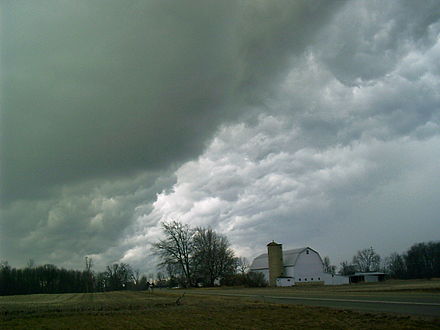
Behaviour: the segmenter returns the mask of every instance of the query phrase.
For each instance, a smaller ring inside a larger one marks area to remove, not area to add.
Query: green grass
[[[183,290],[155,290],[155,293],[143,292],[117,292],[82,294],[31,295],[0,297],[0,328],[5,329],[141,329],[149,328],[222,329],[228,328],[243,329],[350,329],[358,328],[381,329],[440,329],[440,319],[416,317],[381,313],[361,313],[353,311],[295,305],[272,304],[259,299],[215,296],[201,296],[190,294],[197,291],[188,290],[178,306],[175,300],[183,294]],[[354,287],[322,287],[309,291],[305,288],[298,289],[297,292],[316,292],[339,293],[357,289],[383,292],[396,290],[405,283],[389,283],[385,285],[361,285]],[[407,282],[406,285],[417,285],[416,291],[429,288],[432,282],[421,283]],[[262,289],[256,291],[276,292],[280,293],[297,289]],[[227,291],[243,291],[254,292],[255,289],[238,289],[234,288]]]

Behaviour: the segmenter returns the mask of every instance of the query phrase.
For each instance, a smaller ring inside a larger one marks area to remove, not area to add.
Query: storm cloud
[[[352,256],[357,249],[373,245],[382,254],[403,250],[416,241],[434,240],[440,211],[434,197],[439,195],[440,117],[440,6],[437,1],[425,1],[421,4],[410,1],[335,1],[191,1],[173,2],[151,1],[75,1],[69,2],[47,1],[24,2],[6,1],[2,3],[1,197],[2,201],[1,258],[22,266],[28,258],[79,268],[85,255],[92,256],[98,268],[115,261],[126,261],[145,271],[155,269],[149,246],[160,237],[160,221],[174,219],[195,225],[210,226],[229,237],[237,253],[251,258],[263,250],[266,242],[273,239],[292,247],[309,245],[339,261]]]
[[[291,52],[300,52],[318,27],[312,22],[326,19],[331,13],[324,2],[319,10],[305,2],[271,4],[233,1],[194,1],[184,2],[110,1],[103,5],[101,1],[40,1],[29,3],[10,1],[3,4],[2,67],[3,94],[2,129],[2,200],[40,196],[51,187],[88,178],[124,175],[140,170],[166,168],[169,164],[181,162],[199,154],[220,123],[243,116],[244,105],[257,100],[271,85],[284,66]],[[301,34],[295,31],[300,26]]]

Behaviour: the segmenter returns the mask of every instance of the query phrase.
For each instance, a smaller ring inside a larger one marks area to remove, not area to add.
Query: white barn
[[[328,285],[349,284],[349,278],[344,276],[328,274],[324,272],[324,265],[319,253],[310,247],[306,247],[282,251],[282,245],[273,242],[268,244],[268,253],[262,254],[255,258],[252,263],[250,269],[254,272],[259,272],[263,274],[271,286],[292,286],[301,283],[322,283]]]

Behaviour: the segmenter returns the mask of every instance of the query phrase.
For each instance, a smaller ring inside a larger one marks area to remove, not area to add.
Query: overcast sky
[[[209,226],[228,237],[237,255],[252,258],[265,251],[267,242],[274,240],[289,248],[311,246],[336,264],[349,259],[360,249],[372,246],[383,256],[407,250],[413,243],[440,239],[440,1],[361,1],[257,1],[253,0],[229,1],[90,1],[17,1],[1,1],[1,139],[0,178],[1,200],[0,259],[20,268],[31,258],[38,264],[52,263],[67,268],[83,269],[85,255],[93,258],[96,271],[113,262],[126,262],[146,273],[156,271],[150,248],[161,236],[160,221],[177,220],[195,226]]]

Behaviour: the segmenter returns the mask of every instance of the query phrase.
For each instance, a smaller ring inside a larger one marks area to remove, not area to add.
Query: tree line
[[[426,278],[428,279],[436,277],[440,277],[440,242],[426,242],[424,243],[418,243],[411,246],[409,250],[402,254],[394,253],[385,259],[385,268],[390,277],[404,279]]]
[[[120,290],[146,290],[149,285],[146,276],[140,276],[138,271],[134,271],[128,264],[122,263],[107,266],[105,272],[95,272],[91,270],[93,260],[86,258],[86,266],[84,270],[69,270],[50,264],[35,266],[31,263],[26,267],[21,269],[13,268],[6,262],[0,263],[0,295],[36,294],[63,293],[98,292]]]
[[[248,272],[249,264],[248,259],[241,257],[236,257],[226,236],[217,233],[210,228],[197,227],[193,228],[176,221],[162,223],[162,227],[165,238],[153,244],[153,250],[160,260],[159,267],[161,271],[157,273],[154,285],[160,287],[180,287],[226,285],[267,286],[263,274]],[[141,276],[138,270],[133,270],[131,266],[125,263],[117,263],[107,266],[104,272],[96,272],[92,270],[93,263],[92,259],[85,257],[85,270],[69,270],[50,264],[35,266],[32,261],[24,268],[13,268],[6,262],[0,263],[0,295],[32,294],[43,293],[64,293],[97,292],[121,290],[147,290],[151,284],[145,276]]]
[[[435,277],[440,277],[440,242],[423,242],[414,244],[405,252],[400,254],[395,252],[383,259],[380,256],[372,247],[358,251],[351,261],[344,261],[340,264],[339,273],[342,275],[350,275],[356,272],[368,272],[381,271],[391,278],[400,279],[411,279],[424,278],[429,279]],[[324,265],[328,272],[335,272],[336,266],[330,266],[329,260],[324,260]]]
[[[210,228],[198,227],[194,228],[176,221],[162,222],[162,227],[164,238],[153,244],[153,251],[159,258],[160,262],[155,285],[161,287],[184,287],[226,285],[241,285],[255,287],[267,285],[264,275],[260,273],[249,272],[249,263],[247,259],[235,255],[226,236],[217,233]],[[85,258],[85,270],[67,270],[51,264],[36,266],[31,260],[27,267],[19,269],[11,267],[7,262],[0,263],[0,295],[56,293],[98,292],[120,290],[147,290],[152,283],[148,282],[146,277],[126,263],[117,263],[107,266],[104,272],[94,272],[92,259]],[[337,271],[342,275],[349,275],[360,272],[382,271],[392,278],[401,279],[429,278],[440,277],[440,242],[415,243],[403,254],[394,253],[383,259],[372,247],[357,251],[351,261],[343,261]],[[331,264],[328,256],[323,259],[325,272],[335,274],[338,268]]]

